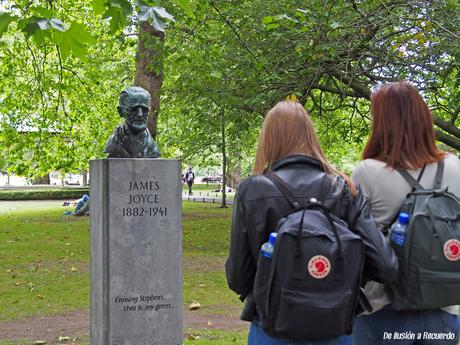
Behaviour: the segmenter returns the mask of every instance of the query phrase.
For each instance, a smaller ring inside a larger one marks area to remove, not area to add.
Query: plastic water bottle
[[[261,246],[261,254],[266,257],[269,258],[271,258],[273,254],[274,246],[276,242],[277,234],[276,232],[272,232],[269,237],[269,241],[265,243]]]
[[[399,215],[398,219],[391,227],[391,240],[396,244],[400,246],[404,246],[406,239],[408,223],[409,223],[409,214],[402,212]]]

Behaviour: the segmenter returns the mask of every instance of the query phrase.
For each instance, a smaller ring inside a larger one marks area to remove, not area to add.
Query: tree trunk
[[[227,171],[226,173],[228,186],[234,189],[236,189],[238,185],[239,185],[241,181],[242,169],[241,164],[242,158],[242,154],[240,150],[237,150],[234,154],[234,158],[230,160],[228,160],[227,165]],[[240,143],[239,139],[236,139],[235,145],[238,147]]]
[[[163,61],[164,39],[164,33],[157,31],[147,23],[145,22],[140,25],[139,32],[139,39],[138,48],[136,54],[136,70],[135,85],[146,89],[150,94],[152,98],[151,109],[149,114],[149,118],[147,126],[153,137],[156,138],[157,130],[157,120],[159,112],[160,100],[160,91],[163,80]]]
[[[240,163],[237,163],[237,165],[233,167],[230,163],[231,168],[227,168],[227,172],[226,175],[228,186],[234,189],[236,189],[239,184],[241,181],[241,167]]]
[[[49,174],[43,176],[35,178],[32,182],[33,185],[44,184],[50,185],[50,178]]]
[[[88,184],[88,177],[87,179],[88,175],[87,177],[88,172],[85,170],[83,170],[82,175],[82,184],[83,186],[87,186]]]
[[[220,110],[222,111],[221,120],[222,152],[222,202],[221,206],[222,208],[226,208],[227,207],[226,198],[227,174],[227,158],[226,154],[225,125],[225,114],[224,110]]]

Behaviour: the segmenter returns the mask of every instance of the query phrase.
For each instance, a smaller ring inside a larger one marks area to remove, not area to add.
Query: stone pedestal
[[[91,264],[91,345],[182,345],[182,324],[181,225],[182,221],[181,194],[182,190],[180,161],[161,159],[103,159],[90,161]]]

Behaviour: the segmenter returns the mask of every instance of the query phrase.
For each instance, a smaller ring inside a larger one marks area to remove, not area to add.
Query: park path
[[[21,211],[43,209],[47,209],[61,206],[65,200],[26,200],[22,201],[0,201],[0,214],[8,213],[17,211]],[[222,198],[216,197],[214,193],[195,192],[194,195],[190,196],[183,194],[181,200],[190,201],[212,203],[221,203]],[[227,205],[233,205],[233,196],[227,199]],[[73,210],[73,207],[69,206],[70,207],[62,207],[63,212],[66,210]]]
[[[32,210],[41,209],[47,209],[60,206],[62,205],[64,200],[25,200],[21,201],[0,201],[0,214],[18,211]],[[64,206],[63,209],[64,211]]]
[[[65,336],[74,339],[85,340],[89,339],[90,319],[88,310],[81,311],[81,310],[60,315],[52,316],[42,316],[13,321],[0,322],[0,341],[29,340],[33,343],[38,340],[46,341],[49,344],[55,344],[59,343],[59,336]],[[183,326],[185,338],[189,334],[193,333],[193,330],[223,330],[234,331],[247,329],[248,323],[239,320],[237,316],[229,316],[218,314],[207,314],[200,311],[190,311],[184,308],[183,313]],[[236,309],[232,314],[239,315]]]
[[[206,195],[200,196],[202,195],[192,195],[190,196],[186,195],[182,195],[182,201],[187,201],[200,202],[222,204],[222,198],[205,196]],[[233,198],[231,199],[227,198],[226,203],[228,205],[233,205]]]

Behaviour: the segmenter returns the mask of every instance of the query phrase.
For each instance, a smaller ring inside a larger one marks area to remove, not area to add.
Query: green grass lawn
[[[89,219],[63,216],[63,207],[45,210],[7,213],[0,216],[0,293],[1,297],[0,302],[0,320],[8,320],[20,318],[27,316],[58,313],[79,308],[87,308],[89,299],[88,268]]]
[[[89,217],[63,216],[63,206],[46,209],[0,213],[0,297],[0,321],[19,320],[29,316],[51,315],[79,309],[89,309]],[[236,295],[228,289],[225,278],[224,264],[228,251],[231,208],[225,209],[218,208],[215,204],[184,202],[183,243],[183,302],[185,306],[196,300],[203,307],[196,313],[208,313],[238,316],[241,304]],[[187,334],[191,334],[190,339],[184,339],[184,344],[244,344],[247,332],[238,332],[186,330]],[[21,343],[2,342],[0,339],[0,345]]]

